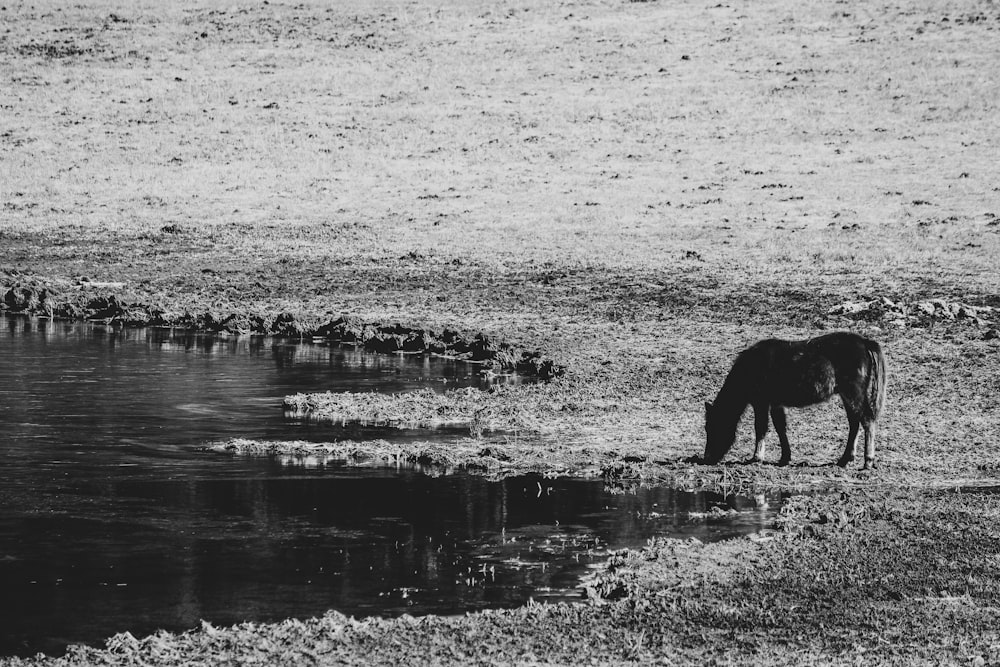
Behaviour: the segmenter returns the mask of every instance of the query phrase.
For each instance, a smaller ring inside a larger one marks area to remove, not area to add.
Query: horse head
[[[711,402],[705,402],[705,417],[706,445],[703,463],[710,465],[718,464],[731,448],[735,440],[735,429],[725,422],[728,421]]]

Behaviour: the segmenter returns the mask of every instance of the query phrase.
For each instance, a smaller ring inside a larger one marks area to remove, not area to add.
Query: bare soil
[[[74,647],[61,659],[7,660],[8,664],[387,663],[525,663],[984,664],[1000,661],[997,627],[997,484],[1000,392],[1000,170],[999,7],[984,0],[833,4],[818,2],[729,3],[511,0],[257,4],[84,2],[71,5],[43,0],[0,7],[0,297],[8,312],[304,337],[316,335],[382,348],[423,350],[473,358],[496,372],[514,367],[548,380],[473,397],[451,394],[430,413],[420,397],[386,397],[374,418],[467,421],[471,437],[450,452],[419,443],[397,454],[499,474],[526,469],[605,476],[609,484],[666,483],[744,490],[765,487],[829,491],[791,501],[772,534],[711,545],[667,541],[613,557],[583,602],[445,618],[349,619],[340,616],[137,638],[118,634],[103,650]],[[713,398],[736,352],[764,336],[806,338],[828,329],[853,329],[880,340],[887,352],[891,382],[874,471],[836,468],[847,421],[834,403],[790,412],[793,466],[743,465],[752,450],[749,424],[723,466],[701,466],[703,401]],[[344,415],[356,396],[288,398],[329,419]],[[360,461],[382,454],[341,446]]]

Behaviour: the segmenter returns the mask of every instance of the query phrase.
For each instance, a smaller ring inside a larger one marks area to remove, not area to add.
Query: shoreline
[[[89,292],[85,282],[76,295],[53,287],[53,281],[42,281],[35,278],[29,285],[0,283],[0,313],[20,316],[96,322],[132,327],[153,326],[224,335],[260,335],[292,339],[359,345],[370,352],[429,354],[475,363],[500,371],[512,371],[546,380],[560,375],[566,370],[549,359],[543,359],[538,351],[521,349],[504,341],[495,341],[483,333],[466,333],[447,328],[434,329],[367,322],[357,317],[343,315],[330,319],[315,315],[296,315],[286,311],[263,314],[236,309],[219,312],[166,311],[141,301],[130,301],[115,291],[101,293]],[[124,283],[108,283],[121,288]]]

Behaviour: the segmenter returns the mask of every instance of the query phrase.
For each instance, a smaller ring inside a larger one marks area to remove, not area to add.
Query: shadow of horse
[[[722,460],[734,444],[739,421],[748,404],[754,409],[756,445],[751,463],[761,462],[765,437],[772,421],[779,440],[782,453],[777,465],[784,466],[790,462],[791,452],[787,434],[786,407],[802,407],[826,401],[835,395],[840,395],[848,418],[849,429],[845,451],[836,464],[844,467],[854,459],[858,431],[863,427],[865,448],[864,469],[874,466],[876,422],[883,408],[886,390],[886,372],[884,355],[878,342],[847,332],[837,332],[802,341],[771,339],[763,340],[739,353],[714,402],[705,404],[706,449],[701,463],[716,464]]]

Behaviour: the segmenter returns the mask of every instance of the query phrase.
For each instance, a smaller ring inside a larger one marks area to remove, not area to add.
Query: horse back
[[[755,344],[740,354],[734,367],[743,366],[741,373],[748,385],[745,389],[751,401],[795,407],[810,405],[827,400],[835,394],[866,390],[871,371],[873,354],[881,359],[881,350],[876,342],[849,332],[837,332],[806,340],[765,339]]]

